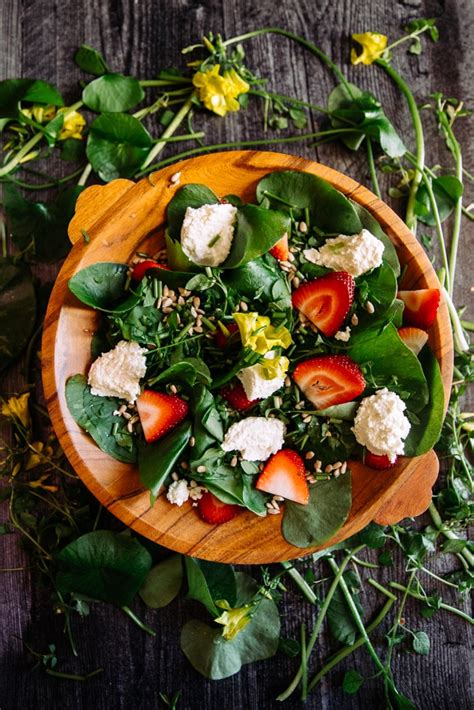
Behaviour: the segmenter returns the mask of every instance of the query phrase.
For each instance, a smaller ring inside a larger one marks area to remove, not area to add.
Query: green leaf
[[[31,79],[8,79],[0,82],[0,118],[21,118],[21,113],[19,109],[19,104],[24,101],[41,104],[58,106],[59,107],[64,105],[62,97],[58,90],[52,85],[44,81]]]
[[[217,408],[213,394],[202,384],[197,384],[193,390],[193,396],[190,403],[194,417],[193,428],[193,432],[195,439],[195,445],[193,448],[193,458],[198,458],[202,456],[206,450],[222,441],[224,437],[224,430],[221,416]]]
[[[27,343],[34,328],[36,317],[36,298],[30,271],[23,265],[12,263],[9,259],[1,258],[0,263],[0,372],[17,359],[19,355]]]
[[[234,235],[230,252],[225,261],[219,267],[223,269],[236,268],[263,255],[271,249],[282,236],[290,231],[291,224],[289,216],[284,212],[266,209],[249,204],[238,209]]]
[[[69,138],[60,142],[60,156],[61,160],[69,162],[81,162],[85,157],[85,145],[84,141],[73,138]]]
[[[218,680],[238,673],[242,665],[274,656],[278,648],[280,628],[280,621],[277,607],[272,600],[264,598],[259,601],[251,620],[232,640],[225,640],[222,635],[222,629],[212,628],[199,620],[192,620],[183,627],[181,634],[181,647],[193,667],[206,678]],[[250,601],[258,590],[257,582],[241,572],[236,574],[238,595],[235,606],[241,606]]]
[[[147,606],[154,609],[165,607],[172,602],[178,594],[182,585],[183,575],[183,569],[181,555],[174,554],[169,557],[161,561],[150,570],[139,592],[140,596]]]
[[[333,112],[345,108],[352,102],[351,93],[354,98],[360,98],[364,93],[356,85],[349,83],[351,94],[347,90],[346,86],[342,84],[335,87],[328,96],[328,111]],[[355,130],[354,133],[341,134],[339,138],[349,149],[354,151],[358,150],[365,138],[364,133],[359,130]],[[350,126],[346,121],[342,121],[332,117],[330,122],[334,128],[349,128]]]
[[[331,635],[337,640],[346,645],[352,645],[358,636],[359,630],[345,597],[340,587],[337,587],[328,608],[327,615]],[[349,589],[353,600],[361,616],[363,612],[359,599],[358,589],[350,572],[346,572],[343,576]]]
[[[100,310],[110,310],[117,301],[117,300],[125,295],[125,286],[127,278],[128,266],[124,264],[116,263],[105,262],[94,264],[83,269],[78,272],[69,280],[68,285],[71,291],[80,301],[93,308]]]
[[[205,363],[201,358],[190,357],[183,359],[164,370],[157,376],[150,380],[150,384],[164,383],[162,384],[180,382],[188,385],[192,387],[196,382],[206,385],[210,385],[212,381],[211,375],[209,369]]]
[[[125,533],[117,534],[110,531],[94,531],[86,534],[78,538],[61,550],[57,557],[60,569],[56,577],[57,588],[63,593],[74,593],[121,606],[129,605],[142,584],[151,567],[152,561],[150,554],[137,540]]]
[[[83,71],[96,76],[100,76],[110,71],[101,53],[93,48],[86,44],[82,44],[80,48],[76,52],[74,56],[74,61]]]
[[[418,423],[411,423],[411,428],[405,443],[405,456],[419,456],[432,449],[440,437],[444,416],[444,403],[445,397],[444,388],[439,365],[429,346],[425,346],[419,355],[419,359],[428,385],[429,399],[424,408],[417,413]]]
[[[210,562],[187,556],[184,559],[188,585],[188,597],[197,601],[204,605],[214,619],[222,613],[214,602],[225,599],[233,607],[236,603],[237,588],[236,583],[236,577],[233,568],[229,565]]]
[[[198,184],[186,184],[177,191],[168,205],[167,210],[167,220],[169,236],[175,241],[179,242],[182,224],[187,207],[198,208],[206,204],[217,204],[221,201],[212,190],[204,185]]]
[[[343,681],[343,689],[345,693],[351,695],[357,693],[360,688],[364,682],[364,678],[356,671],[351,669],[345,673]]]
[[[415,632],[413,639],[413,649],[417,654],[424,655],[429,655],[430,649],[430,640],[427,634],[422,631],[418,631],[420,632]]]
[[[188,443],[192,432],[191,424],[184,420],[168,434],[158,441],[152,444],[143,444],[138,447],[138,465],[141,483],[150,490],[150,500],[153,505],[166,479],[171,475]]]
[[[359,294],[363,286],[365,292],[364,297],[364,301],[369,301],[374,305],[376,317],[382,317],[392,305],[396,298],[398,286],[397,279],[392,267],[388,263],[384,262],[381,266],[375,269],[371,273],[364,274],[357,278],[356,285],[359,289]],[[359,327],[373,323],[374,316],[367,313],[361,310],[359,314]]]
[[[282,525],[282,533],[287,542],[298,547],[320,546],[332,537],[342,527],[350,512],[352,497],[351,473],[349,471],[338,478],[327,481],[320,481],[310,487],[310,500],[308,505],[301,505],[290,501],[286,501],[284,517]]]
[[[278,651],[286,655],[291,658],[297,657],[301,652],[301,646],[300,642],[294,639],[288,638],[280,637],[278,647]]]
[[[144,92],[137,79],[114,73],[109,73],[101,76],[94,80],[85,87],[82,94],[82,99],[84,103],[88,108],[97,113],[116,112],[122,112],[130,110],[143,100],[144,96]]]
[[[145,159],[152,145],[152,138],[149,133],[138,119],[128,114],[122,113],[104,113],[95,119],[91,125],[86,150],[87,156],[93,168],[106,183],[119,177],[132,177]]]
[[[288,209],[290,204],[296,210],[308,209],[310,213],[311,223],[324,232],[350,235],[360,232],[362,227],[360,219],[350,201],[341,193],[330,185],[327,181],[308,173],[296,171],[280,171],[268,174],[258,183],[256,192],[257,200],[261,203],[266,197],[274,208],[281,210]],[[279,200],[276,200],[266,193],[278,196]]]
[[[187,272],[186,281],[186,288],[188,285],[190,276],[189,272],[197,271],[200,267],[193,263],[184,253],[180,242],[172,239],[167,228],[165,235],[165,244],[167,252],[167,263],[173,272]],[[198,274],[198,276],[203,276],[203,274]]]
[[[235,269],[227,270],[222,274],[222,279],[228,289],[233,291],[237,302],[245,296],[253,300],[266,304],[273,303],[281,310],[291,307],[291,295],[288,287],[288,283],[272,255],[266,254],[261,257],[248,262],[242,266]]]
[[[384,531],[383,527],[375,523],[371,522],[361,531],[347,541],[347,545],[350,547],[355,547],[361,545],[365,545],[372,549],[382,548],[387,540],[387,536]]]
[[[457,202],[463,194],[463,184],[454,176],[448,175],[444,175],[433,179],[431,184],[439,214],[441,222],[447,219],[452,213]],[[426,186],[423,182],[418,189],[416,197],[415,208],[415,213],[418,217],[420,221],[427,225],[432,226],[436,226],[436,220],[434,215]]]
[[[101,450],[118,460],[127,463],[135,463],[137,456],[136,441],[134,435],[127,431],[127,421],[121,417],[114,416],[113,412],[119,408],[121,403],[118,398],[96,396],[91,394],[86,378],[82,375],[76,375],[67,379],[66,388],[66,401],[71,414],[79,426],[89,433]]]
[[[451,553],[455,554],[460,552],[468,546],[468,541],[463,539],[448,539],[442,544],[441,548],[442,552],[447,553]]]

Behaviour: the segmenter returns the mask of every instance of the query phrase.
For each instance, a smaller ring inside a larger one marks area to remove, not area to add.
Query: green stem
[[[14,156],[10,161],[0,168],[0,178],[12,171],[31,150],[35,146],[40,142],[43,137],[43,133],[38,132],[28,141],[24,145]]]
[[[462,212],[462,194],[457,201],[454,209],[449,261],[449,283],[450,287],[448,290],[451,297],[453,295],[454,283],[458,248],[460,235]],[[459,144],[454,135],[451,127],[448,122],[445,129],[449,137],[449,143],[452,147],[452,152],[455,160],[456,176],[462,185],[463,179],[462,156]]]
[[[83,169],[79,167],[79,169],[62,178],[59,178],[46,183],[36,184],[29,183],[19,180],[15,179],[10,176],[5,176],[5,182],[10,182],[22,188],[30,190],[43,190],[52,188],[57,187],[70,181],[77,177],[81,173]]]
[[[327,108],[317,105],[282,94],[265,91],[261,91],[254,89],[250,89],[248,93],[251,95],[257,96],[261,98],[269,98],[292,104],[292,105],[299,106],[317,111],[331,116],[331,112]]]
[[[474,624],[474,619],[466,613],[459,609],[443,602],[439,602],[439,608],[454,614],[462,618],[471,624]],[[407,588],[400,584],[396,582],[389,582],[390,586],[395,589],[405,592],[410,597],[426,602],[426,598],[422,595]]]
[[[140,620],[131,609],[127,606],[122,606],[121,609],[137,626],[148,634],[152,636],[156,636],[156,631]]]
[[[369,170],[374,192],[379,199],[381,199],[381,194],[377,176],[373,152],[372,141],[368,136],[366,139],[367,155]]]
[[[471,321],[469,321],[461,319],[461,324],[464,329],[472,332],[473,330],[474,332],[474,323]]]
[[[460,539],[453,531],[446,528],[440,515],[438,510],[432,501],[429,507],[429,512],[431,516],[433,522],[438,531],[444,535],[447,539],[454,540],[458,540]],[[460,552],[466,560],[471,567],[474,566],[474,556],[466,547]]]
[[[344,570],[351,559],[353,554],[355,554],[365,547],[363,545],[356,548],[343,559],[340,566],[337,570],[318,615],[305,652],[308,659],[315,644],[331,601],[338,585],[340,584]],[[302,662],[294,678],[286,690],[277,696],[277,700],[282,701],[286,700],[296,689],[303,676],[303,664]]]
[[[305,701],[308,693],[307,688],[308,675],[307,670],[307,658],[306,635],[306,628],[304,623],[302,623],[300,629],[301,653],[302,679],[302,687],[301,700]]]
[[[454,343],[455,349],[459,352],[468,352],[470,348],[469,343],[465,337],[459,316],[450,295],[446,289],[442,286],[442,291],[450,316],[453,329]]]
[[[397,601],[397,597],[374,579],[370,577],[367,581],[372,586],[382,593],[394,602]]]
[[[406,211],[405,221],[408,227],[416,234],[417,220],[414,210],[417,192],[422,179],[425,159],[425,150],[423,128],[419,111],[417,106],[416,101],[410,88],[402,78],[393,68],[393,67],[382,59],[379,59],[374,62],[385,70],[403,94],[407,102],[413,124],[415,135],[417,172],[415,174],[411,182]]]
[[[308,601],[312,604],[317,604],[318,599],[311,588],[297,569],[293,565],[291,562],[286,561],[281,563],[281,564],[299,588]]]
[[[103,668],[99,668],[85,675],[81,675],[66,673],[53,670],[48,668],[44,670],[48,675],[59,678],[64,679],[68,679],[70,680],[84,682],[93,677],[105,671]]]
[[[165,139],[162,135],[160,138],[156,139],[155,143],[162,142],[179,142],[189,140],[197,140],[205,137],[205,133],[202,131],[196,132],[178,135],[179,136],[170,136]]]
[[[428,196],[432,212],[435,220],[435,224],[442,260],[443,267],[445,268],[445,279],[448,292],[450,295],[452,289],[450,277],[450,272],[443,229],[435,196],[433,191],[431,179],[423,171],[422,177]]]
[[[87,163],[78,181],[77,185],[79,186],[83,186],[85,185],[90,174],[92,170],[92,165],[89,163]]]
[[[181,83],[190,84],[192,80],[189,78],[177,76],[172,78],[171,75],[169,80],[164,79],[144,80],[140,80],[139,83],[143,88],[151,87],[155,87],[168,86],[175,83]]]
[[[343,648],[331,658],[315,676],[310,682],[308,686],[308,694],[313,689],[328,672],[356,650],[365,644],[365,638],[362,636],[352,644]],[[376,617],[366,628],[367,634],[371,634],[381,623],[390,611],[394,603],[393,599],[388,599],[378,615]]]
[[[142,170],[148,167],[151,163],[163,149],[166,144],[166,139],[172,135],[184,119],[191,109],[193,104],[191,96],[181,107],[163,133],[160,140],[155,144],[149,153],[142,166]]]

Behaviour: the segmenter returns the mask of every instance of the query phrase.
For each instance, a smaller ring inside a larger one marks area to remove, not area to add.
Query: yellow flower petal
[[[353,48],[351,51],[351,63],[355,65],[361,63],[368,65],[372,64],[377,59],[383,54],[387,46],[388,38],[382,34],[374,32],[367,32],[360,34],[353,34],[352,37],[362,47],[362,51],[359,56]]]
[[[16,397],[12,397],[2,403],[1,411],[4,416],[20,421],[25,429],[29,429],[31,424],[30,416],[28,406],[28,404],[30,393],[28,392]]]
[[[209,70],[205,72],[197,72],[193,78],[193,85],[196,87],[199,100],[203,103],[206,108],[220,116],[225,116],[226,112],[239,110],[240,105],[237,99],[239,95],[248,91],[249,86],[238,74],[234,69],[228,70],[222,75],[219,73],[220,69],[220,65],[216,64]]]
[[[46,445],[41,441],[36,441],[31,443],[31,449],[27,460],[25,466],[25,470],[30,470],[46,462],[48,458],[52,456],[53,452],[52,448]]]
[[[289,367],[289,361],[287,357],[283,356],[279,356],[272,358],[265,357],[259,364],[263,371],[264,378],[270,380],[276,378],[281,378],[285,376]]]
[[[265,316],[261,316],[255,312],[250,313],[234,313],[233,317],[239,328],[242,343],[244,347],[248,347],[260,354],[264,355],[275,347],[287,348],[292,342],[291,333],[283,326],[276,327],[272,325],[269,318]]]
[[[222,636],[227,640],[233,639],[251,620],[251,612],[255,604],[249,604],[242,607],[235,608],[231,608],[229,604],[226,600],[216,601],[216,605],[221,608],[225,609],[221,615],[214,620],[215,622],[223,625]]]
[[[63,126],[59,134],[59,140],[65,140],[68,138],[72,138],[80,140],[82,139],[82,133],[86,122],[83,116],[79,112],[71,110],[67,108],[62,108],[58,110],[58,114],[64,114],[64,119]]]

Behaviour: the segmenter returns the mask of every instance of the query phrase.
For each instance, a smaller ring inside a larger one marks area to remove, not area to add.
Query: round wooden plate
[[[180,508],[169,504],[162,493],[154,507],[150,507],[148,492],[141,486],[136,468],[116,461],[101,451],[89,436],[82,431],[70,415],[65,399],[65,383],[70,375],[86,372],[90,361],[90,341],[99,319],[98,314],[78,301],[68,290],[67,280],[81,269],[97,262],[128,262],[137,250],[158,252],[166,219],[166,208],[178,187],[188,183],[203,183],[220,195],[237,194],[247,201],[254,201],[257,182],[269,172],[290,169],[310,172],[322,178],[370,211],[395,244],[401,263],[408,265],[403,284],[405,288],[441,287],[431,264],[413,235],[391,209],[360,184],[329,167],[295,156],[270,152],[236,151],[211,154],[181,162],[153,174],[137,183],[122,179],[86,189],[79,197],[75,215],[69,226],[69,236],[74,245],[55,283],[46,315],[42,348],[43,381],[49,412],[58,438],[70,462],[84,483],[106,508],[132,529],[161,545],[183,553],[214,561],[230,563],[261,564],[301,557],[320,548],[301,549],[288,544],[280,534],[281,516],[258,517],[246,511],[222,526],[212,526],[202,521],[189,502]],[[351,536],[372,521],[387,524],[422,513],[430,503],[432,486],[438,474],[438,459],[432,451],[415,459],[401,459],[397,466],[385,472],[370,470],[357,461],[351,462],[353,481],[353,502],[348,521],[326,547]],[[440,364],[447,402],[452,379],[452,340],[447,308],[443,301],[430,334],[430,344]],[[171,182],[171,176],[180,172],[180,182]],[[83,237],[83,229],[91,238],[87,244]]]

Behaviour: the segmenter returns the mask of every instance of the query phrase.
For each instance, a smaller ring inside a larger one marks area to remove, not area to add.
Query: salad
[[[152,505],[161,493],[171,505],[195,507],[197,515],[210,524],[223,524],[246,509],[258,516],[283,515],[282,534],[289,543],[302,547],[322,544],[342,526],[351,508],[351,476],[349,459],[360,459],[380,473],[395,466],[400,456],[417,456],[430,450],[439,435],[444,409],[443,388],[438,364],[426,341],[441,299],[438,289],[399,290],[400,266],[395,247],[370,213],[315,175],[295,170],[269,173],[256,186],[256,204],[245,204],[235,195],[218,196],[204,184],[187,184],[178,188],[168,205],[164,247],[156,254],[137,253],[130,264],[96,263],[78,272],[69,280],[69,288],[83,303],[102,312],[101,325],[91,340],[91,369],[68,379],[65,396],[72,416],[104,452],[122,462],[137,464],[142,484],[150,490]]]

